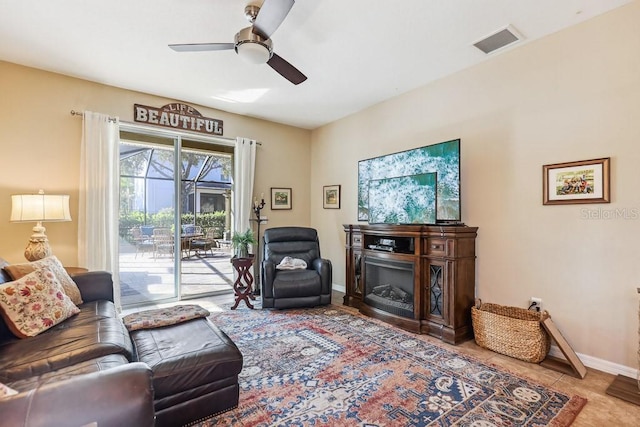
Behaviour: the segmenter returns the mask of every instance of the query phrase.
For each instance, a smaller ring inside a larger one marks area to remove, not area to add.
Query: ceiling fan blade
[[[253,32],[261,36],[266,39],[270,38],[271,36],[281,24],[294,4],[296,0],[265,0],[253,24]]]
[[[193,52],[206,51],[229,50],[234,49],[235,45],[234,43],[192,43],[190,44],[172,44],[168,45],[172,50],[179,52]]]
[[[308,78],[303,74],[296,68],[288,62],[276,54],[274,52],[272,56],[267,63],[268,65],[282,76],[288,80],[295,85],[297,85],[305,81]]]

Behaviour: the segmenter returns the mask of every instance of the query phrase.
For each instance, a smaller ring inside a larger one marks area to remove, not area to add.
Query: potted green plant
[[[248,228],[245,232],[234,232],[231,240],[232,244],[235,251],[235,255],[239,258],[247,258],[249,254],[248,249],[249,245],[253,245],[258,243],[256,238],[253,233],[252,229]]]

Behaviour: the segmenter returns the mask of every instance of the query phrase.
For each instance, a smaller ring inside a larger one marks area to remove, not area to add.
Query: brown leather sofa
[[[144,363],[134,363],[133,347],[128,332],[119,318],[113,303],[113,290],[111,274],[103,272],[91,272],[73,277],[85,302],[79,306],[81,312],[33,338],[17,339],[9,330],[4,321],[0,317],[0,382],[16,390],[19,394],[0,399],[1,424],[9,426],[81,426],[88,425],[109,426],[154,426],[155,418],[151,369]],[[12,280],[1,268],[8,264],[0,258],[0,284]]]
[[[0,317],[0,382],[16,390],[19,394],[0,399],[0,425],[41,426],[181,426],[237,407],[239,394],[238,375],[242,368],[242,355],[226,334],[204,318],[162,328],[136,331],[129,334],[118,315],[113,300],[113,286],[111,275],[105,272],[90,272],[72,277],[81,292],[83,304],[79,305],[80,313],[31,338],[16,339]],[[8,264],[0,258],[0,284],[11,280],[1,268]]]

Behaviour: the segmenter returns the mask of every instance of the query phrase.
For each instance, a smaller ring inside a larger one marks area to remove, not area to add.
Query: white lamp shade
[[[10,221],[15,222],[48,222],[71,221],[71,217],[69,207],[69,195],[30,194],[28,195],[12,195],[12,208]]]
[[[269,49],[260,43],[254,42],[244,42],[246,43],[239,44],[236,49],[239,56],[244,60],[249,63],[256,64],[262,64],[267,62],[270,58],[270,54]]]

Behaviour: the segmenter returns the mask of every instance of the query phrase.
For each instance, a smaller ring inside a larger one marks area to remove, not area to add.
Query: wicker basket
[[[478,299],[475,306],[471,309],[473,327],[476,343],[482,347],[502,354],[532,363],[540,363],[546,356],[550,347],[550,338],[541,323],[548,316],[547,312],[536,312],[521,308],[497,305],[498,304],[483,303]]]

